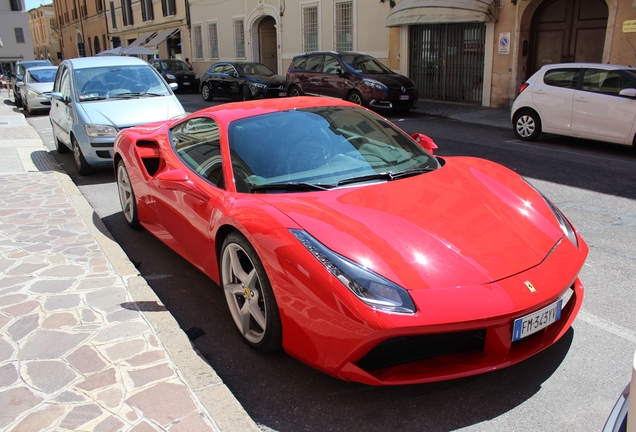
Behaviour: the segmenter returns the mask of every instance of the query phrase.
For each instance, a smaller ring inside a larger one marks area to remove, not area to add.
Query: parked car
[[[143,60],[133,57],[107,56],[103,57],[77,58],[65,60],[60,64],[53,86],[51,110],[49,115],[53,130],[54,141],[58,152],[63,153],[73,149],[74,160],[80,175],[92,174],[94,167],[112,166],[112,148],[117,133],[121,130],[139,124],[171,119],[182,115],[186,112],[172,91],[178,84],[167,85],[155,69]]]
[[[606,64],[581,63],[547,64],[534,74],[521,86],[519,94],[512,106],[511,117],[514,132],[519,139],[529,141],[537,139],[542,132],[603,141],[620,144],[633,145],[636,131],[636,68]]]
[[[557,207],[515,172],[490,161],[465,157],[435,157],[433,140],[422,134],[409,135],[369,109],[332,98],[296,97],[229,103],[196,112],[181,119],[123,130],[116,138],[114,163],[123,216],[130,227],[144,227],[210,277],[223,289],[229,310],[239,333],[250,347],[262,352],[280,349],[322,371],[339,378],[374,385],[423,383],[478,374],[516,364],[551,346],[567,332],[581,306],[585,290],[578,276],[589,250],[585,242]]]
[[[47,60],[30,60],[28,61],[17,61],[15,65],[15,73],[11,74],[10,84],[12,88],[13,96],[15,104],[19,108],[23,106],[23,103],[18,86],[18,83],[23,81],[25,70],[31,67],[42,66],[52,66],[51,62]]]
[[[286,96],[285,87],[285,77],[276,74],[265,65],[253,62],[223,62],[214,64],[206,71],[202,78],[201,95],[204,100],[210,101],[215,97],[228,98],[236,100],[244,100],[281,97]]]
[[[200,87],[200,78],[184,61],[175,59],[166,59],[162,60],[158,59],[151,59],[149,62],[164,78],[169,83],[176,83],[179,85],[178,89],[183,91],[198,92]]]
[[[357,52],[328,52],[311,52],[294,57],[287,71],[287,91],[290,96],[309,95],[319,95],[340,98],[361,105],[375,109],[389,109],[405,111],[416,107],[419,95],[414,83],[408,78],[392,71],[372,56]]]
[[[42,66],[28,68],[25,73],[22,81],[17,83],[20,93],[20,97],[23,102],[23,106],[30,115],[35,111],[49,111],[51,103],[51,93],[53,88],[53,84],[57,70],[57,66]]]

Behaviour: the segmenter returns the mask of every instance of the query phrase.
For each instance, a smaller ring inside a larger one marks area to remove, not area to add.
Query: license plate
[[[540,310],[515,320],[513,326],[512,341],[516,341],[539,331],[560,319],[563,300],[559,299],[558,301]]]
[[[287,96],[285,92],[279,92],[278,95],[280,97],[285,97]]]
[[[183,82],[183,85],[189,85],[192,83],[188,82]]]
[[[399,100],[409,100],[409,95],[400,95],[399,98]]]

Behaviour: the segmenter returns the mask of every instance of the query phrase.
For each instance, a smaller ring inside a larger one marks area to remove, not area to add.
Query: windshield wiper
[[[389,181],[428,172],[433,171],[437,168],[423,167],[418,167],[396,172],[390,171],[386,172],[370,174],[361,176],[344,179],[338,182],[337,186],[341,186],[349,184],[358,183],[375,180],[385,180]]]
[[[112,98],[119,98],[117,97],[126,98],[130,98],[144,96],[161,96],[161,94],[145,92],[126,92],[124,93],[119,93],[115,95],[109,96]]]
[[[248,185],[251,192],[260,191],[274,191],[278,190],[289,191],[296,191],[319,190],[328,190],[333,188],[333,185],[319,184],[304,183],[294,182],[286,182],[284,183],[274,183],[259,185]]]

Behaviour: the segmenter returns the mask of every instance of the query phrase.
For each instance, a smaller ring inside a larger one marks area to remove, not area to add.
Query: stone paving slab
[[[53,171],[9,174],[0,174],[0,408],[0,430],[29,430],[136,431],[141,430],[240,431],[259,430],[211,368],[197,356],[187,338],[103,226],[93,226],[93,211],[67,176]],[[158,304],[156,311],[143,313],[136,304],[147,300]]]

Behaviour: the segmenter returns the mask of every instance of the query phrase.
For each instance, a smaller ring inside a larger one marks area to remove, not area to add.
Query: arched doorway
[[[530,38],[530,46],[528,70],[527,77],[546,64],[566,62],[601,62],[602,58],[605,39],[608,15],[608,8],[605,0],[547,0],[537,7],[532,19]]]
[[[275,72],[277,72],[278,67],[277,54],[277,44],[275,23],[275,19],[269,16],[262,19],[258,26],[259,42],[259,61]]]

